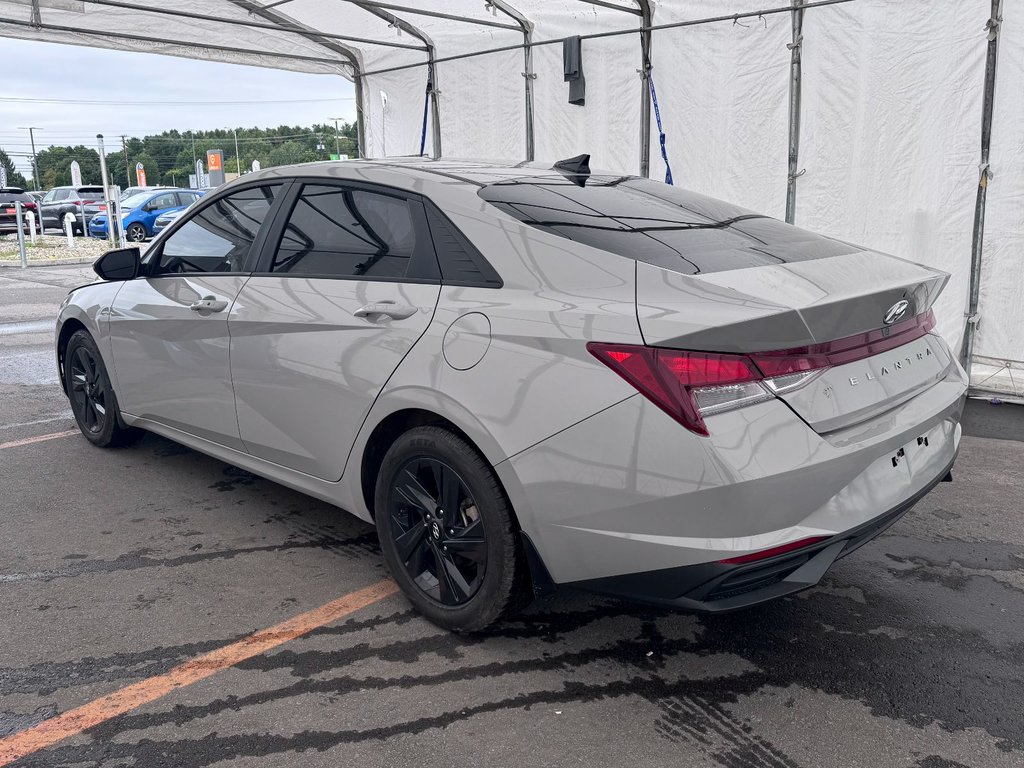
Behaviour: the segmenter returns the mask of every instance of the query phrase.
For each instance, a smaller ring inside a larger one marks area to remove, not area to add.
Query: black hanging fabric
[[[582,64],[582,41],[579,35],[563,39],[563,51],[564,81],[569,83],[569,103],[581,106],[585,105],[585,79]]]

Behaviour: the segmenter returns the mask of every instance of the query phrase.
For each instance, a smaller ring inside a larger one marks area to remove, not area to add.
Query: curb
[[[89,264],[93,263],[99,257],[79,257],[77,258],[68,258],[48,260],[28,260],[28,267],[39,267]],[[0,260],[0,268],[15,268],[20,269],[21,265],[20,261],[12,261]]]

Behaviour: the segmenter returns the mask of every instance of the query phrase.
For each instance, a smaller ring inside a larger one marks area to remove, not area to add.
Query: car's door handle
[[[401,305],[391,302],[380,302],[365,305],[354,311],[356,317],[372,320],[379,316],[386,316],[396,320],[401,320],[409,318],[417,312],[417,308],[412,306],[405,305]]]
[[[228,304],[227,300],[218,300],[212,295],[203,298],[192,303],[189,307],[192,310],[198,312],[220,312],[227,308]]]

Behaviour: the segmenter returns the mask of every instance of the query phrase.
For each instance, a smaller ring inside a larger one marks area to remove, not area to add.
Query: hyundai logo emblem
[[[888,309],[884,316],[884,324],[891,325],[903,319],[905,316],[909,307],[909,302],[906,300],[900,300]]]

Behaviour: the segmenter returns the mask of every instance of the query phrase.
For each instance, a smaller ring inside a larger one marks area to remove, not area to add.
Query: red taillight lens
[[[23,202],[22,205],[23,209],[30,210],[35,210],[37,205],[33,202]]]
[[[804,548],[820,542],[826,540],[828,536],[816,536],[802,539],[767,549],[721,560],[719,562],[725,564],[741,564],[759,561]]]
[[[929,311],[898,324],[833,341],[792,349],[751,354],[750,358],[764,376],[770,378],[826,368],[858,361],[903,345],[923,336],[935,327],[934,311]]]
[[[693,432],[705,436],[709,434],[702,417],[765,401],[805,386],[828,368],[861,360],[910,342],[927,334],[935,325],[934,313],[930,310],[903,323],[834,341],[785,350],[753,353],[748,355],[704,353],[635,345],[608,344],[593,342],[587,344],[588,351],[623,378],[659,407]]]
[[[659,407],[690,430],[701,435],[709,435],[702,415],[769,399],[773,396],[758,383],[762,377],[747,357],[740,355],[712,354],[630,345],[607,344],[592,342],[587,345],[588,351],[618,374]]]

